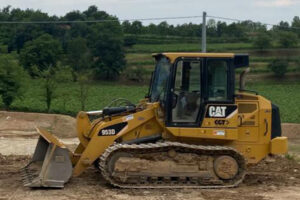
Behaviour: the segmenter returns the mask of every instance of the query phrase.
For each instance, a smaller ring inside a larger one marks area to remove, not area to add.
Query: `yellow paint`
[[[133,136],[137,130],[140,134],[136,134],[137,138],[155,134],[162,132],[157,123],[152,124],[153,129],[145,129],[146,123],[154,123],[150,121],[155,117],[153,107],[149,106],[149,108],[139,112],[132,114],[132,118],[130,120],[126,120],[126,116],[117,118],[113,120],[109,121],[105,123],[99,123],[99,125],[93,129],[93,133],[89,134],[92,136],[89,142],[75,166],[73,171],[73,175],[76,176],[80,175],[89,165],[85,163],[92,163],[98,158],[99,158],[106,148],[113,144],[115,140],[119,138],[123,141],[135,138]],[[99,131],[104,128],[116,124],[121,123],[126,122],[129,124],[121,130],[117,135],[111,136],[98,136]]]
[[[171,132],[174,136],[179,137],[197,138],[208,139],[230,140],[235,140],[238,138],[237,129],[216,128],[167,128],[167,130]]]
[[[271,147],[270,153],[273,154],[286,154],[288,150],[287,137],[278,137],[276,138],[275,138],[271,140],[271,144],[270,149]]]
[[[204,117],[202,124],[198,127],[186,128],[188,127],[166,127],[165,122],[165,112],[158,102],[154,103],[150,103],[145,99],[141,100],[139,104],[140,111],[126,116],[130,114],[122,114],[118,116],[102,118],[97,119],[91,122],[86,112],[79,112],[77,116],[77,131],[80,142],[74,153],[70,153],[71,158],[74,166],[73,175],[78,176],[97,159],[101,156],[104,151],[115,142],[123,142],[157,134],[161,134],[163,139],[167,141],[175,141],[184,142],[202,145],[225,145],[236,149],[245,157],[248,163],[257,163],[269,154],[281,154],[287,152],[287,138],[281,137],[271,140],[271,129],[272,117],[271,102],[263,97],[258,95],[251,94],[244,92],[237,92],[234,104],[239,109],[227,118],[208,118]],[[233,58],[235,54],[229,53],[163,53],[163,55],[169,58],[172,63],[179,57],[212,57]],[[110,136],[99,136],[98,134],[103,128],[123,122],[129,123],[117,134]],[[53,143],[59,147],[66,148],[60,141],[45,130],[38,129],[40,135],[44,137],[49,143]],[[225,120],[225,124],[218,124],[215,120]],[[254,109],[247,109],[250,107]]]
[[[49,143],[51,143],[61,148],[66,148],[66,146],[57,138],[52,134],[47,131],[47,130],[40,128],[36,128],[37,131],[40,135],[41,136]]]
[[[163,55],[167,57],[170,61],[170,63],[174,63],[174,61],[178,58],[183,58],[181,57],[188,58],[205,58],[203,57],[210,58],[232,58],[234,57],[234,53],[196,53],[198,52],[191,53],[179,52],[177,53],[168,52],[164,53],[158,54],[153,54],[154,57],[159,55]]]

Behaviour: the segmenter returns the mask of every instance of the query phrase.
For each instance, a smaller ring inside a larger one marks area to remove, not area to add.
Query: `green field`
[[[252,82],[248,83],[246,87],[247,89],[257,91],[261,95],[265,97],[270,100],[280,108],[281,120],[283,122],[300,123],[300,81],[277,81],[266,81]]]
[[[168,44],[138,44],[126,50],[126,58],[127,64],[119,82],[94,82],[89,85],[89,89],[88,98],[86,104],[86,110],[95,110],[100,109],[109,104],[111,100],[121,97],[126,98],[135,103],[140,99],[144,97],[148,90],[148,84],[151,72],[154,68],[155,64],[154,60],[151,55],[154,52],[169,52],[176,51],[180,52],[189,51],[200,51],[200,44],[194,43],[172,43]],[[283,122],[289,122],[300,123],[300,107],[298,104],[300,97],[300,81],[287,81],[288,77],[280,80],[273,79],[273,81],[260,79],[247,84],[248,89],[256,91],[269,99],[280,107],[282,119]],[[276,58],[286,58],[289,62],[288,72],[295,72],[299,74],[300,69],[299,62],[300,48],[290,49],[271,49],[262,51],[254,50],[251,43],[215,43],[213,44],[208,44],[208,52],[231,52],[250,53],[250,58],[251,74],[259,74],[271,73],[268,66],[271,61]],[[67,83],[59,83],[50,111],[52,113],[61,113],[75,115],[81,108],[79,97],[79,87],[78,83],[71,82]],[[22,98],[16,99],[11,106],[11,110],[42,112],[46,112],[46,104],[43,95],[43,89],[39,80],[30,80]],[[136,77],[142,77],[142,81],[134,83],[129,77],[135,78]],[[4,106],[0,99],[0,107]],[[123,83],[133,83],[132,85],[128,85]],[[241,71],[237,69],[237,74]]]
[[[263,81],[247,83],[247,89],[254,90],[258,92],[273,102],[280,107],[282,122],[289,122],[300,123],[300,108],[299,104],[300,94],[300,81],[295,82],[291,81],[280,82],[276,81]],[[144,97],[148,90],[148,85],[123,85],[119,83],[109,82],[97,82],[90,85],[86,106],[86,110],[98,110],[109,104],[111,100],[121,97],[126,98],[135,103],[140,99]],[[82,108],[79,99],[79,88],[78,83],[60,83],[51,107],[51,113],[64,113],[74,115]],[[40,80],[33,80],[29,82],[29,87],[26,91],[22,99],[17,99],[12,106],[12,110],[16,110],[40,112],[46,112],[46,104],[44,98]]]
[[[147,86],[131,86],[121,85],[120,83],[108,82],[98,82],[89,85],[88,90],[88,96],[86,104],[86,110],[98,110],[106,106],[114,99],[122,97],[128,99],[133,102],[137,103],[139,99],[143,98],[147,92]],[[55,93],[55,97],[51,106],[50,113],[64,113],[74,115],[81,109],[80,99],[79,101],[80,94],[79,85],[73,82],[68,83],[61,83],[59,84]],[[12,110],[32,111],[37,112],[46,112],[46,106],[44,94],[44,91],[41,85],[41,81],[37,80],[31,80],[27,89],[23,97],[14,101],[11,107]]]

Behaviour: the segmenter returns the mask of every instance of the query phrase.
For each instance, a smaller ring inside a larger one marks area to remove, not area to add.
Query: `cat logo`
[[[209,116],[212,117],[225,117],[226,115],[226,111],[227,107],[225,106],[210,106],[209,109]]]

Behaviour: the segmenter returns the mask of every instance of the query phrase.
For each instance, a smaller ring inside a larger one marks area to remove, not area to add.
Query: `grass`
[[[258,81],[254,82],[250,82],[245,85],[247,89],[256,91],[263,96],[270,100],[280,108],[282,122],[300,123],[300,108],[299,104],[300,94],[300,81]],[[122,97],[128,99],[134,103],[136,103],[145,96],[148,90],[148,85],[126,85],[115,82],[97,82],[90,84],[88,99],[86,103],[86,110],[97,110],[101,109],[110,103],[114,99]],[[51,112],[75,115],[82,108],[79,99],[79,87],[77,83],[70,82],[72,83],[60,83],[55,94],[55,98],[52,103]],[[46,112],[46,104],[43,95],[43,88],[40,80],[31,80],[29,86],[22,99],[17,99],[12,105],[12,110],[41,112]],[[3,107],[2,101],[0,102],[0,106]]]
[[[300,143],[299,139],[291,139],[293,140],[289,140],[288,150],[289,152],[286,156],[287,159],[291,160],[295,160],[299,162],[300,160]]]
[[[97,110],[101,109],[106,106],[114,99],[122,97],[128,99],[134,103],[137,103],[139,99],[143,98],[148,91],[147,86],[131,85],[132,86],[122,85],[112,82],[97,82],[89,85],[88,98],[86,104],[86,110]],[[81,109],[81,105],[79,99],[79,85],[76,83],[70,82],[72,83],[60,83],[55,93],[55,97],[52,103],[50,112],[57,113],[64,113],[74,115]],[[46,103],[43,94],[44,93],[41,82],[40,80],[31,80],[28,88],[23,96],[23,98],[15,100],[12,105],[12,110],[26,111],[41,112],[46,112]],[[3,107],[2,101],[0,106]]]
[[[278,106],[279,106],[280,110],[281,118],[282,122],[300,123],[300,107],[299,103],[300,95],[300,81],[261,81],[257,82],[251,82],[245,85],[247,89],[257,91],[261,95],[265,97],[271,101]]]

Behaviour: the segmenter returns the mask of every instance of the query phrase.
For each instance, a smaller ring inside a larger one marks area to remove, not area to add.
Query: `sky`
[[[84,11],[91,5],[96,5],[98,8],[118,17],[120,19],[133,19],[161,17],[192,16],[201,16],[203,11],[207,11],[207,15],[214,16],[218,16],[246,20],[258,21],[264,23],[278,24],[281,21],[286,21],[291,22],[294,16],[300,16],[300,0],[0,0],[0,7],[2,8],[10,4],[13,8],[19,8],[24,9],[29,8],[34,9],[38,9],[51,15],[61,16],[70,11],[77,10]],[[201,23],[201,18],[196,18],[194,19],[177,19],[167,20],[167,22],[173,25],[191,22],[196,23]],[[157,23],[162,22],[161,21],[145,21],[144,24]]]

